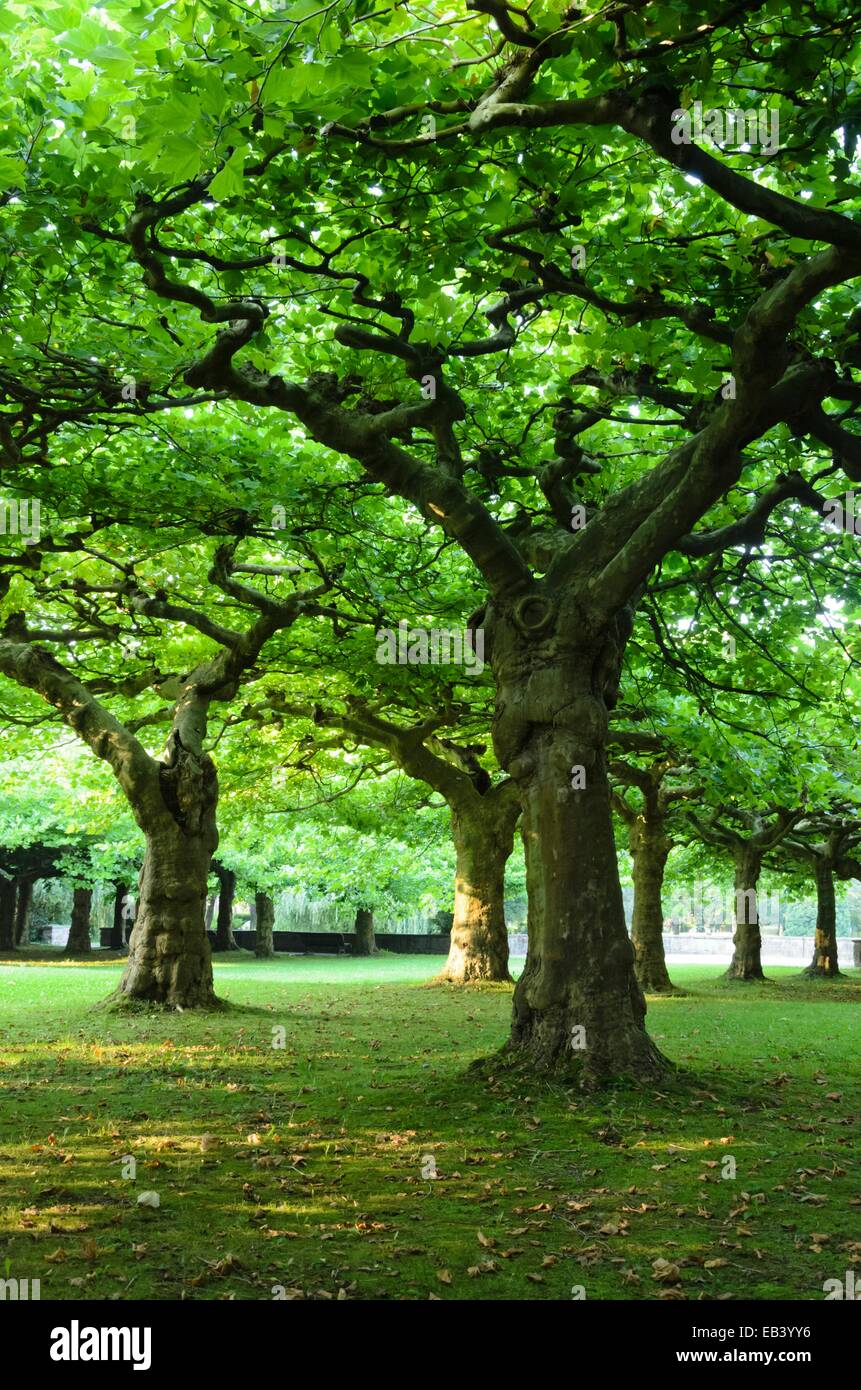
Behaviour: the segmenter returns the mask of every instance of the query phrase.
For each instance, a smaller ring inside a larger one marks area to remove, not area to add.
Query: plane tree
[[[0,674],[43,699],[90,749],[110,767],[147,841],[128,962],[119,989],[120,996],[182,1007],[213,1003],[211,960],[202,920],[211,858],[217,846],[218,773],[206,742],[210,706],[233,699],[244,681],[255,677],[261,652],[270,639],[306,616],[331,620],[338,612],[322,601],[333,582],[324,570],[307,574],[300,565],[278,567],[268,592],[246,581],[249,544],[239,537],[185,547],[183,537],[137,533],[101,519],[80,531],[29,547],[23,565],[3,556],[0,631]],[[142,730],[161,724],[167,712],[167,736],[161,754],[150,753],[141,737]],[[307,582],[303,589],[293,586],[299,570]]]
[[[241,891],[257,902],[259,931],[259,898],[268,898],[267,918],[281,892],[302,894],[305,899],[343,912],[338,929],[355,931],[360,955],[374,949],[374,920],[434,915],[447,899],[452,855],[446,832],[445,805],[425,787],[385,763],[344,749],[340,739],[323,749],[296,725],[277,730],[270,724],[261,728],[259,738],[249,745],[245,722],[237,719],[228,725],[219,747],[224,795],[224,830],[220,854],[236,875]],[[261,799],[260,788],[265,777],[269,793]]]
[[[827,979],[840,977],[838,954],[835,878],[861,877],[861,869],[855,852],[861,839],[861,825],[856,806],[845,804],[824,809],[798,822],[780,846],[783,857],[798,860],[814,878],[816,891],[816,918],[813,956],[804,973],[809,977]]]
[[[852,760],[844,751],[857,730],[857,606],[859,559],[855,537],[823,525],[822,516],[833,509],[824,492],[839,483],[834,463],[821,467],[815,479],[824,490],[817,501],[799,496],[756,535],[748,534],[741,543],[704,560],[691,554],[669,557],[656,571],[638,608],[624,669],[625,702],[615,712],[610,736],[644,756],[611,761],[615,808],[639,840],[640,818],[620,798],[620,785],[640,785],[642,799],[651,782],[643,757],[652,750],[655,772],[661,774],[660,752],[671,748],[695,769],[694,819],[701,829],[723,801],[755,813],[768,788],[783,786],[827,817],[829,801],[853,794]],[[654,941],[660,950],[660,884],[672,840],[657,834],[650,874]],[[734,838],[711,834],[704,843],[739,856]],[[737,885],[739,909],[752,913],[751,884]],[[674,839],[684,841],[691,833],[690,819],[680,818]],[[635,895],[634,949],[637,957],[638,914]],[[780,842],[785,861],[789,840]]]
[[[315,633],[312,669],[301,641],[293,644],[289,664],[282,663],[265,685],[265,697],[248,704],[241,712],[260,727],[272,723],[325,749],[341,745],[354,756],[357,749],[378,750],[377,766],[398,768],[447,805],[455,854],[454,907],[449,956],[439,981],[459,984],[508,979],[508,938],[504,909],[506,866],[511,855],[521,806],[515,781],[501,773],[491,747],[492,689],[484,661],[484,632],[476,623],[475,608],[481,593],[461,553],[449,543],[436,544],[425,519],[411,507],[389,507],[383,517],[365,508],[362,533],[373,556],[369,595],[379,606],[379,626],[354,625],[348,633]],[[327,672],[322,690],[319,670]]]
[[[511,855],[521,807],[517,785],[510,777],[494,780],[481,759],[485,747],[444,736],[443,729],[457,722],[458,714],[442,711],[416,723],[395,722],[389,715],[354,698],[340,710],[317,702],[311,715],[317,727],[339,729],[348,741],[385,750],[394,765],[444,798],[450,813],[451,833],[456,855],[454,905],[449,956],[439,978],[441,982],[460,984],[509,980],[507,929],[504,908],[506,866]],[[301,715],[307,712],[271,696],[269,706],[276,711]]]
[[[533,15],[490,0],[470,5],[429,45],[400,6],[390,16],[268,17],[225,4],[175,6],[170,21],[121,6],[108,43],[101,20],[65,6],[49,16],[43,41],[24,23],[10,37],[13,94],[26,50],[26,82],[62,130],[30,145],[6,175],[16,191],[15,217],[36,219],[28,265],[60,226],[88,290],[101,296],[100,320],[85,320],[62,267],[35,283],[29,335],[43,353],[58,339],[104,364],[129,356],[129,324],[144,337],[133,382],[177,383],[242,412],[261,432],[300,428],[320,469],[335,477],[345,462],[418,510],[468,555],[486,590],[482,626],[496,687],[495,755],[522,798],[530,907],[529,960],[516,988],[510,1049],[513,1060],[598,1082],[623,1072],[653,1076],[663,1064],[644,1027],[645,1007],[625,929],[612,832],[605,738],[635,609],[654,570],[669,554],[715,555],[760,534],[789,498],[813,505],[808,469],[826,452],[848,480],[861,478],[861,454],[851,418],[861,394],[853,375],[853,280],[861,271],[861,234],[842,127],[837,73],[854,58],[853,22],[834,6],[771,7],[760,15],[758,57],[725,16],[703,26],[695,7],[619,5],[612,13],[547,4]],[[789,149],[709,150],[675,138],[683,94],[717,106],[759,105],[762,88],[802,132]],[[587,1049],[570,1049],[573,1026],[586,1028]],[[774,832],[744,825],[748,839]]]
[[[666,965],[663,942],[664,916],[662,893],[666,864],[673,846],[673,814],[682,803],[700,795],[702,789],[691,776],[695,771],[681,754],[661,745],[661,741],[650,735],[612,729],[609,738],[609,772],[611,780],[613,807],[625,824],[633,868],[634,897],[631,930],[636,978],[644,993],[668,993],[673,987]]]

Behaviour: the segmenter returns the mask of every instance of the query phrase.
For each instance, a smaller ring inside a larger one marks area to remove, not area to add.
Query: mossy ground
[[[856,1162],[861,1106],[861,979],[856,971],[840,984],[805,980],[797,970],[772,970],[766,985],[727,985],[714,967],[675,967],[672,976],[687,994],[649,1000],[649,1030],[681,1072],[658,1093],[625,1089],[584,1096],[492,1069],[490,1081],[467,1073],[468,1064],[499,1049],[509,1029],[510,987],[424,989],[440,958],[384,955],[368,960],[233,956],[216,961],[216,989],[234,1007],[210,1014],[118,1013],[94,1008],[116,984],[119,962],[62,963],[23,955],[20,962],[0,964],[0,1277],[40,1278],[42,1299],[271,1299],[279,1285],[289,1297],[387,1299],[566,1299],[581,1285],[588,1299],[705,1298],[821,1300],[823,1282],[853,1268],[861,1281],[861,1189]],[[158,1210],[136,1205],[144,1190],[159,1192]],[[122,1176],[129,1155],[137,1162],[135,1180]]]

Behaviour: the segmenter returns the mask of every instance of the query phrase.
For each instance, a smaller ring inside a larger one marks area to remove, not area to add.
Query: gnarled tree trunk
[[[127,999],[151,1002],[183,1009],[215,1004],[210,946],[204,928],[204,912],[211,859],[218,842],[216,815],[218,784],[214,765],[207,754],[193,753],[173,734],[169,743],[169,759],[160,772],[161,808],[138,817],[146,836],[146,852],[140,876],[136,918],[130,941],[127,964],[117,994]]]
[[[0,950],[9,951],[15,949],[16,881],[0,875]]]
[[[662,890],[665,868],[670,848],[668,839],[658,831],[653,830],[639,816],[629,829],[629,846],[633,861],[634,898],[632,920],[632,939],[635,973],[641,989],[647,993],[659,993],[671,991],[673,987],[667,969],[664,950]]]
[[[17,883],[17,901],[15,915],[14,940],[17,947],[27,947],[29,940],[29,920],[35,879],[30,876],[22,876]]]
[[[489,614],[491,660],[498,684],[494,736],[497,755],[521,790],[528,898],[528,954],[524,971],[515,988],[509,1052],[532,1068],[552,1071],[592,1087],[624,1075],[642,1077],[658,1075],[666,1063],[644,1029],[646,1002],[635,975],[618,873],[604,745],[607,734],[607,710],[617,697],[622,653],[632,622],[624,609],[599,641],[580,638],[582,619],[573,598],[558,594],[526,597]]]
[[[832,860],[824,855],[816,859],[815,869],[817,896],[817,912],[814,950],[812,962],[804,972],[807,976],[833,978],[840,975],[838,963],[838,947],[836,925],[836,906]]]
[[[504,910],[505,868],[512,851],[514,834],[520,810],[515,787],[502,784],[488,790],[483,796],[475,795],[452,807],[452,831],[456,852],[455,900],[449,954],[437,981],[462,985],[495,981],[510,982],[508,934]]]
[[[75,888],[73,894],[73,905],[70,930],[64,954],[86,954],[91,952],[90,932],[92,899],[93,893],[91,888]]]
[[[269,958],[275,955],[273,939],[273,933],[275,913],[273,898],[264,892],[257,892],[255,896],[256,934],[255,955],[259,958]]]
[[[761,938],[757,900],[757,886],[761,870],[762,854],[745,847],[739,849],[734,856],[735,866],[734,884],[735,894],[735,930],[733,938],[734,951],[730,966],[726,973],[726,978],[747,981],[764,980],[761,959]]]
[[[234,872],[219,865],[215,868],[219,881],[218,907],[215,940],[213,947],[215,952],[239,949],[233,933],[234,902],[236,883],[236,876]]]
[[[140,878],[136,920],[129,943],[129,958],[119,991],[128,998],[188,1008],[214,1003],[210,947],[203,928],[203,914],[213,841],[205,834],[190,836],[175,824],[166,824],[147,836],[146,851]]]
[[[533,772],[523,788],[529,918],[527,963],[515,990],[511,1049],[539,1068],[582,1073],[585,1080],[657,1071],[659,1055],[644,1029],[645,1001],[633,969],[633,950],[628,937],[619,882],[607,779],[602,753],[592,758],[585,787],[559,795],[572,766],[570,740],[562,736],[540,741]]]
[[[369,956],[377,953],[377,947],[375,941],[373,909],[360,907],[356,909],[354,928],[355,938],[354,953],[358,956]]]

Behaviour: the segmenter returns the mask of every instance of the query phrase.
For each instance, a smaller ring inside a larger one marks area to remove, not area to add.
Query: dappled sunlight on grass
[[[500,1073],[481,1083],[466,1073],[470,1061],[493,1054],[507,1037],[511,990],[422,989],[439,967],[438,957],[216,961],[217,989],[239,1007],[222,1014],[107,1014],[94,1011],[115,970],[0,967],[0,1248],[19,1275],[42,1278],[42,1297],[269,1298],[278,1283],[309,1297],[568,1298],[572,1284],[584,1283],[589,1298],[657,1298],[666,1282],[653,1278],[658,1257],[679,1267],[671,1285],[689,1297],[818,1298],[823,1280],[851,1266],[861,1198],[850,1162],[861,1100],[857,1067],[861,1015],[842,1005],[861,999],[858,976],[828,996],[819,984],[796,992],[794,982],[728,994],[708,967],[675,970],[688,994],[650,1000],[648,1023],[661,1048],[683,1067],[655,1096],[626,1087],[591,1097]],[[145,1189],[159,1192],[158,1210],[136,1205]],[[736,1160],[737,1178],[721,1177],[726,1154]],[[129,1156],[136,1161],[135,1178],[122,1177]]]

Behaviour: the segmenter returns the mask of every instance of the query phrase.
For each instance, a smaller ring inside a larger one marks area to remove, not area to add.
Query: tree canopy
[[[837,3],[731,5],[705,19],[697,6],[455,0],[441,11],[406,3],[122,0],[108,8],[51,0],[36,15],[13,3],[0,23],[6,90],[0,150],[2,317],[0,409],[5,529],[17,539],[0,554],[0,668],[17,728],[41,730],[46,702],[113,771],[146,840],[139,915],[122,994],[187,1007],[215,1002],[201,916],[223,808],[242,817],[242,769],[282,760],[352,808],[325,831],[335,845],[377,781],[387,797],[397,768],[448,810],[457,863],[449,978],[507,977],[503,879],[519,817],[525,846],[530,952],[515,998],[510,1052],[514,1060],[599,1082],[622,1071],[654,1077],[665,1064],[645,1031],[642,985],[622,911],[608,772],[624,734],[642,796],[647,758],[672,758],[700,800],[686,823],[736,853],[737,887],[754,894],[762,858],[800,826],[826,834],[821,815],[854,816],[859,573],[851,487],[860,480],[858,348],[857,26]],[[339,888],[362,907],[394,890],[377,828],[365,873],[358,831]],[[734,971],[758,975],[757,921],[738,924]],[[424,632],[406,660],[380,661],[380,632]],[[426,632],[458,633],[460,662],[429,660]],[[577,1027],[591,1040],[580,1056],[569,1045]],[[394,825],[392,844],[411,845],[409,826]]]

